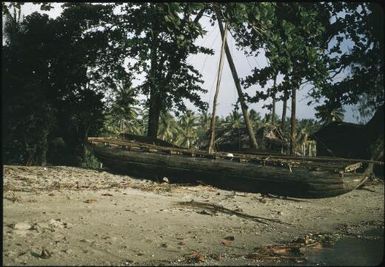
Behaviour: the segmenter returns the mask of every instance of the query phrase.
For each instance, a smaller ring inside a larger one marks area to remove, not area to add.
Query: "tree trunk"
[[[288,96],[287,98],[287,94],[285,91],[284,95],[283,104],[282,116],[281,121],[281,127],[282,131],[284,130],[286,118],[287,104]]]
[[[275,123],[275,113],[276,115],[275,109],[276,103],[275,94],[273,95],[272,104],[272,111],[271,124],[274,125]]]
[[[274,125],[275,123],[275,117],[276,111],[275,113],[276,105],[276,82],[277,74],[274,79],[273,89],[272,102],[272,107],[271,124]]]
[[[147,136],[156,140],[159,127],[159,121],[161,108],[160,104],[160,100],[161,100],[158,93],[154,92],[150,95],[150,105],[149,112],[148,125]]]
[[[48,144],[47,137],[44,137],[41,141],[37,147],[36,154],[37,159],[35,163],[41,166],[46,166],[47,162],[47,157],[46,157],[48,149]]]
[[[217,77],[216,89],[213,102],[213,109],[210,127],[210,138],[208,150],[209,154],[214,152],[215,132],[216,110],[216,107],[217,99],[219,91],[223,66],[224,60],[224,48],[226,44],[227,29],[227,25],[226,25],[224,30],[222,33],[222,43],[220,55]]]
[[[296,89],[294,85],[292,89],[291,104],[291,122],[290,141],[290,155],[294,155],[295,153],[296,141],[295,137],[296,127]]]
[[[151,53],[151,59],[150,82],[150,91],[149,110],[148,127],[147,132],[147,136],[156,139],[159,126],[160,108],[160,101],[158,84],[156,80],[158,68],[157,63],[157,53],[158,41],[157,37],[158,35],[156,29],[155,30],[156,25],[153,25],[153,29]]]
[[[151,88],[150,93],[150,104],[148,122],[147,132],[147,136],[153,138],[157,138],[157,135],[159,127],[159,120],[162,107],[161,105],[162,95],[162,89],[169,84],[176,69],[178,69],[180,65],[180,53],[176,52],[170,60],[173,67],[162,80],[162,82],[160,81],[159,68],[163,66],[162,61],[158,64],[157,60],[158,60],[157,56],[158,38],[157,40],[158,32],[157,25],[153,23],[153,42],[151,50],[151,66],[150,77],[151,81],[150,84]],[[194,20],[195,23],[198,23],[204,13],[205,9],[201,9],[197,15]],[[157,77],[159,78],[157,81]]]
[[[375,113],[371,120],[365,125],[365,129],[367,141],[369,146],[368,149],[369,159],[379,161],[383,161],[384,149],[384,105],[381,105]],[[370,174],[383,176],[383,167],[377,168],[380,166],[375,167],[373,163],[369,163],[369,164],[366,170],[367,173]]]
[[[253,129],[250,122],[248,113],[247,106],[245,102],[240,83],[236,70],[230,51],[227,42],[225,44],[225,50],[229,65],[232,74],[236,87],[238,93],[238,97],[240,102],[243,115],[246,126],[249,136],[250,144],[251,148],[256,149],[257,149],[258,145],[255,137]],[[220,16],[217,12],[218,22],[219,27],[222,35],[223,36],[224,31],[222,23],[220,20]]]

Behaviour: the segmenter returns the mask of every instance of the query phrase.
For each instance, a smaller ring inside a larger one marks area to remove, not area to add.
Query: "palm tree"
[[[107,130],[115,134],[126,133],[141,134],[140,125],[138,119],[138,107],[136,106],[138,102],[136,98],[136,93],[131,86],[124,86],[121,84],[118,88],[115,94],[115,99],[111,105],[106,115],[106,126]]]
[[[211,115],[206,111],[204,111],[198,115],[198,119],[199,125],[200,127],[197,129],[202,129],[205,133],[208,129],[209,130],[210,125],[210,121]]]
[[[218,133],[218,139],[219,143],[224,142],[229,142],[233,144],[238,144],[238,149],[241,145],[242,135],[243,129],[246,129],[244,121],[241,113],[239,113],[237,108],[233,108],[235,109],[227,116],[225,118],[222,124],[222,129],[221,133]]]
[[[161,113],[160,118],[159,129],[158,134],[159,138],[163,140],[171,143],[174,142],[175,136],[177,132],[177,128],[178,126],[176,121],[172,114],[166,111]]]
[[[250,120],[255,131],[256,130],[259,128],[259,127],[262,121],[261,120],[261,116],[259,112],[257,112],[253,109],[251,109],[249,115]]]
[[[330,115],[331,121],[342,122],[344,118],[344,110],[341,106],[340,108],[333,109],[330,113]]]
[[[302,156],[303,155],[310,156],[314,156],[316,153],[316,145],[314,141],[308,139],[309,135],[310,135],[316,131],[321,127],[320,123],[313,119],[302,119],[297,121],[296,140],[297,147],[296,148],[296,152],[300,152]]]
[[[147,108],[146,109],[144,104],[141,104],[142,108],[138,113],[138,121],[139,125],[140,135],[146,135],[146,133],[148,121],[149,112]]]
[[[298,121],[297,125],[298,131],[304,130],[302,131],[309,133],[307,134],[311,134],[318,130],[321,126],[321,124],[317,121],[314,119],[302,119]]]
[[[197,123],[196,118],[193,112],[189,110],[185,113],[184,113],[178,121],[178,132],[177,139],[176,141],[178,145],[183,146],[184,146],[190,149],[196,142],[197,140]]]
[[[230,115],[228,115],[223,123],[226,129],[239,129],[244,126],[244,124],[241,113],[239,113],[235,108]]]
[[[341,107],[329,107],[328,105],[324,105],[322,106],[316,107],[317,112],[316,115],[317,118],[320,118],[320,120],[324,125],[328,124],[332,122],[342,122],[344,118],[344,109]]]
[[[209,131],[211,120],[211,115],[206,111],[204,111],[199,114],[197,119],[198,121],[197,133],[198,137],[198,143],[200,147],[202,145],[209,141]],[[218,122],[218,118],[216,121],[216,125]]]

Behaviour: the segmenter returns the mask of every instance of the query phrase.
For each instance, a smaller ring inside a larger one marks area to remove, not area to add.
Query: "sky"
[[[214,55],[207,55],[203,54],[191,55],[188,58],[188,62],[196,68],[202,75],[203,83],[202,87],[209,91],[205,94],[201,94],[202,100],[209,103],[209,112],[212,112],[213,100],[217,76],[221,45],[222,41],[217,23],[212,27],[207,18],[203,17],[200,22],[207,32],[204,37],[196,40],[197,44],[214,49]],[[232,111],[238,97],[236,89],[228,63],[226,58],[224,64],[216,109],[219,116],[226,116]],[[261,68],[267,65],[266,59],[261,52],[258,57],[246,57],[243,52],[236,49],[234,39],[228,33],[227,40],[234,62],[238,75],[241,79],[250,74],[252,69],[256,67]],[[315,114],[314,105],[308,106],[307,103],[310,99],[307,95],[309,89],[309,85],[304,85],[297,93],[297,118],[301,119],[308,118],[315,118]],[[49,11],[40,11],[39,5],[35,5],[31,3],[27,3],[22,6],[22,14],[26,16],[36,11],[47,14],[54,19],[61,14],[62,8],[60,7],[62,3],[53,3],[53,9]],[[344,121],[351,122],[358,122],[358,119],[353,115],[357,112],[355,106],[345,106],[345,116]],[[261,107],[271,102],[267,101],[266,102],[249,104],[249,107],[257,111],[263,116],[270,111]],[[247,89],[248,94],[253,96],[256,90],[262,90],[258,85]],[[276,109],[276,113],[280,118],[282,111],[282,102],[277,102]],[[186,101],[186,106],[194,111],[198,111],[197,108],[188,101]],[[288,107],[287,114],[290,114],[290,101],[288,101]]]

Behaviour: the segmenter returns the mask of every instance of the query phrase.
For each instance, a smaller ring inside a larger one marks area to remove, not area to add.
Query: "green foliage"
[[[53,126],[55,119],[53,114],[55,110],[51,104],[47,93],[50,87],[46,77],[48,73],[46,65],[51,54],[42,52],[46,49],[50,49],[47,43],[41,43],[37,40],[32,40],[34,30],[38,27],[44,30],[49,34],[51,32],[48,16],[35,15],[28,18],[26,22],[21,22],[13,21],[6,25],[7,40],[6,45],[3,49],[3,63],[6,67],[3,70],[3,77],[2,82],[4,102],[3,112],[4,124],[3,130],[4,150],[4,154],[10,161],[15,163],[20,161],[26,164],[46,164],[47,137]],[[28,43],[28,47],[23,46]]]
[[[203,5],[184,3],[127,3],[120,6],[122,10],[121,14],[116,16],[116,24],[127,35],[127,40],[122,39],[120,46],[126,48],[127,52],[121,56],[136,59],[129,64],[129,70],[145,77],[145,81],[138,88],[142,94],[149,95],[147,104],[149,108],[149,126],[152,130],[147,133],[156,135],[161,111],[166,111],[175,108],[178,112],[187,110],[184,103],[185,98],[204,110],[208,105],[200,100],[199,92],[207,92],[202,87],[201,74],[191,65],[186,62],[189,54],[205,53],[209,54],[213,51],[196,45],[193,41],[205,33],[198,21],[198,13]]]
[[[116,92],[114,100],[110,100],[111,104],[106,114],[105,126],[105,130],[109,133],[113,134],[128,133],[139,135],[142,133],[141,125],[139,124],[138,117],[139,108],[135,90],[131,87],[131,83],[126,85],[121,85]]]
[[[326,125],[332,122],[342,122],[344,117],[344,112],[343,108],[337,108],[331,109],[324,105],[322,106],[320,106],[316,107],[317,113],[316,112],[316,117],[320,119],[320,122]]]
[[[319,20],[319,14],[314,8],[313,4],[293,3],[278,3],[269,5],[259,5],[248,10],[247,12],[258,12],[264,14],[270,14],[269,18],[257,16],[258,19],[249,20],[236,28],[235,35],[238,45],[247,48],[249,52],[246,54],[258,56],[258,49],[264,49],[269,63],[267,67],[260,69],[255,69],[243,80],[243,84],[246,88],[258,84],[264,88],[268,81],[274,81],[279,73],[283,77],[283,82],[275,86],[268,87],[263,91],[257,91],[254,97],[249,98],[249,101],[254,102],[265,100],[269,97],[275,96],[278,100],[283,98],[284,92],[293,88],[299,88],[300,84],[306,81],[310,81],[317,85],[323,83],[326,78],[326,71],[324,58],[322,55],[322,39],[324,28],[322,24]],[[266,7],[267,11],[263,11]],[[263,30],[259,30],[262,26]],[[265,20],[268,21],[265,25]],[[280,95],[276,93],[283,93]]]
[[[88,148],[87,149],[86,147],[84,156],[80,165],[82,167],[92,169],[99,169],[100,167],[101,162],[100,162]]]
[[[160,125],[158,134],[160,139],[171,143],[175,143],[177,140],[177,134],[179,130],[179,126],[173,115],[169,112],[162,112],[160,116]]]
[[[201,100],[200,94],[207,92],[202,86],[202,76],[187,60],[188,56],[200,53],[213,54],[211,49],[197,45],[195,41],[206,33],[199,21],[205,13],[214,25],[218,14],[227,24],[231,34],[235,37],[237,46],[250,56],[258,56],[263,49],[269,66],[254,69],[241,83],[247,88],[258,84],[262,88],[246,99],[250,102],[261,102],[273,97],[278,101],[287,99],[292,89],[298,90],[304,82],[312,85],[311,102],[318,102],[317,117],[324,123],[343,120],[342,105],[359,103],[360,114],[369,114],[384,102],[384,57],[383,12],[376,3],[340,3],[336,2],[304,3],[262,2],[238,3],[117,3],[113,4],[63,3],[63,14],[54,20],[37,12],[21,19],[21,3],[2,3],[5,20],[2,69],[3,103],[3,155],[7,162],[29,164],[43,164],[47,162],[93,166],[97,164],[84,146],[87,136],[100,134],[111,135],[123,133],[158,135],[161,139],[189,148],[196,147],[208,138],[210,116],[206,111],[208,105]],[[236,108],[228,117],[216,119],[216,128],[225,131],[244,128],[243,118]],[[295,133],[310,133],[320,126],[316,121],[295,120],[299,126]],[[250,118],[254,128],[258,129],[270,123],[270,114],[263,119],[251,109]],[[185,99],[191,102],[203,112],[197,116],[186,108]],[[131,84],[133,77],[144,77],[143,83],[136,87]],[[50,3],[39,3],[43,12],[51,9]],[[138,103],[137,94],[145,94],[147,98],[144,103]],[[285,122],[283,131],[289,135],[289,124]],[[349,43],[352,49],[343,49]],[[277,77],[283,81],[276,84]]]
[[[258,129],[262,121],[261,116],[260,114],[253,109],[251,109],[249,113],[249,117],[251,122],[254,129],[254,130]]]
[[[328,109],[330,114],[334,110],[338,110],[342,105],[359,104],[359,112],[364,116],[373,112],[384,103],[384,12],[382,7],[377,3],[348,3],[319,3],[320,10],[323,10],[325,18],[333,18],[325,22],[326,33],[324,37],[329,48],[324,53],[328,57],[330,77],[327,84],[318,88],[312,92],[311,96],[317,101],[326,98],[322,105],[322,109]],[[333,79],[339,74],[339,79]],[[348,43],[349,51],[345,48]]]
[[[229,115],[225,117],[225,121],[221,124],[225,127],[223,128],[232,129],[238,129],[242,127],[245,127],[244,121],[241,113],[239,113],[237,109],[234,109]]]
[[[197,132],[197,126],[198,126],[194,112],[193,112],[189,110],[179,118],[178,123],[179,127],[178,127],[176,144],[177,144],[184,147],[191,148],[196,144],[197,138],[198,137]]]
[[[301,132],[306,133],[309,135],[314,133],[319,130],[322,126],[322,124],[316,120],[314,119],[300,119],[302,120],[298,120],[297,125],[298,132]]]
[[[88,68],[100,58],[108,58],[108,56],[96,52],[106,44],[107,39],[99,38],[96,33],[84,34],[86,29],[85,18],[92,18],[91,24],[99,23],[103,16],[99,15],[98,11],[105,11],[106,7],[100,5],[91,7],[88,3],[66,8],[62,15],[55,20],[49,18],[36,12],[26,17],[23,21],[9,20],[6,26],[6,44],[3,48],[3,74],[6,78],[2,80],[4,103],[3,113],[4,123],[3,131],[4,151],[6,162],[29,164],[44,164],[48,161],[55,161],[55,159],[46,159],[47,153],[52,139],[62,136],[66,145],[70,148],[74,159],[77,155],[78,160],[61,163],[74,164],[80,164],[84,155],[84,143],[88,134],[96,134],[101,125],[104,107],[102,101],[103,96],[95,87],[95,83],[102,82],[104,78],[96,79],[91,84]],[[59,156],[48,153],[55,158]]]

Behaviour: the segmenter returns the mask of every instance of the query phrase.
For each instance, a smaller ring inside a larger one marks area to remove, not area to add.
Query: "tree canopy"
[[[262,54],[269,63],[266,67],[252,69],[248,75],[241,77],[243,88],[241,94],[247,101],[241,105],[264,102],[273,98],[273,104],[263,106],[274,110],[267,121],[261,120],[257,112],[249,112],[253,129],[276,121],[275,106],[280,100],[284,105],[280,127],[285,131],[290,129],[293,149],[303,126],[296,116],[296,92],[306,86],[309,91],[309,104],[316,104],[317,118],[324,123],[343,120],[344,105],[358,105],[360,114],[369,116],[384,103],[384,10],[375,2],[362,3],[340,2],[294,3],[272,2],[222,3],[64,3],[62,13],[56,19],[38,11],[23,18],[21,14],[22,3],[2,3],[4,27],[2,52],[3,120],[3,154],[8,162],[31,164],[44,164],[48,161],[65,164],[80,164],[87,159],[86,138],[90,135],[124,133],[146,134],[153,139],[159,137],[183,146],[192,147],[203,142],[207,135],[209,118],[208,105],[200,97],[208,91],[203,86],[202,74],[188,60],[189,56],[200,53],[212,55],[213,49],[197,44],[197,40],[205,35],[209,26],[202,24],[202,17],[209,17],[212,27],[220,20],[225,23],[238,48],[248,56],[256,57]],[[241,129],[246,121],[236,110],[225,119],[219,118],[215,125],[228,129]],[[198,117],[185,106],[187,100],[203,113]],[[286,106],[291,98],[291,125],[286,124]],[[52,8],[49,3],[38,3],[44,12]],[[63,159],[49,158],[59,150]],[[250,87],[255,89],[250,95]]]

